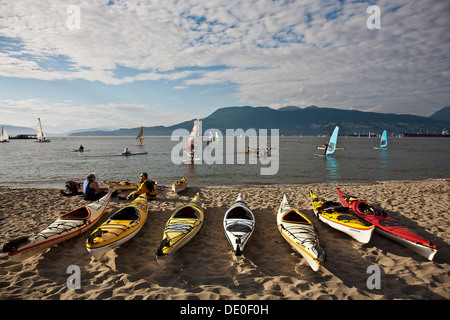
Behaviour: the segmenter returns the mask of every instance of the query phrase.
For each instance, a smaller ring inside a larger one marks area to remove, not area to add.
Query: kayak
[[[352,196],[350,196],[337,189],[339,198],[342,204],[350,209],[353,214],[376,226],[376,231],[390,239],[399,243],[431,261],[434,257],[437,251],[437,247],[429,241],[423,238],[402,224],[398,221],[391,217],[387,216],[386,212],[366,202]]]
[[[122,208],[115,213],[99,227],[91,233],[86,242],[86,247],[90,254],[94,256],[94,258],[99,259],[107,252],[117,247],[131,239],[138,233],[146,221],[148,214],[148,203],[145,195],[141,195],[128,205]]]
[[[295,208],[290,205],[286,195],[284,195],[277,214],[277,223],[278,229],[285,240],[298,252],[303,256],[314,271],[318,271],[320,265],[322,265],[326,259],[326,254],[319,244],[318,233],[310,221]]]
[[[327,201],[317,196],[311,191],[310,192],[313,210],[319,220],[335,229],[347,234],[356,240],[363,243],[368,243],[370,240],[374,230],[375,226],[364,221],[358,218],[350,212],[348,208],[343,206],[339,203],[335,202]]]
[[[176,193],[178,193],[185,190],[187,187],[187,183],[188,179],[189,178],[185,177],[180,180],[173,183],[172,186],[172,190]]]
[[[237,262],[240,260],[246,244],[250,238],[254,230],[255,224],[255,218],[252,212],[243,200],[241,194],[239,194],[236,200],[226,212],[224,216],[223,225],[226,237],[231,245]]]
[[[196,235],[203,225],[204,217],[204,213],[199,200],[199,193],[197,193],[195,197],[186,205],[176,210],[169,219],[166,224],[162,241],[157,249],[156,256],[158,263],[163,263],[178,250],[186,244]]]
[[[115,154],[115,156],[126,156],[139,155],[148,154],[148,152],[131,152],[127,153],[123,153]]]
[[[130,183],[127,181],[116,182],[114,181],[103,181],[105,182],[101,182],[98,184],[100,189],[107,189],[111,187],[115,188],[113,189],[116,190],[134,190],[138,188],[138,185],[134,183]]]
[[[108,190],[110,191],[102,198],[87,205],[74,210],[62,215],[47,227],[32,237],[24,237],[10,241],[3,246],[3,252],[7,252],[13,261],[22,261],[59,243],[77,236],[91,228],[103,215],[111,199],[112,190]]]

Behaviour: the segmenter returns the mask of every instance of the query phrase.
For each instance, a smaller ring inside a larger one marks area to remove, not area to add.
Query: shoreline
[[[450,229],[448,207],[450,203],[450,181],[446,179],[404,182],[281,186],[221,187],[203,187],[191,186],[178,196],[169,188],[160,188],[156,200],[149,202],[149,217],[140,232],[131,240],[105,255],[101,261],[94,260],[87,251],[84,242],[94,228],[79,236],[62,243],[21,263],[12,262],[5,253],[0,253],[0,299],[44,300],[48,299],[79,300],[149,299],[156,300],[298,300],[302,299],[311,300],[376,300],[409,299],[438,300],[450,299]],[[309,196],[309,190],[330,201],[337,201],[336,186],[341,186],[343,191],[384,208],[390,215],[435,244],[438,250],[434,261],[429,261],[410,250],[380,235],[375,233],[369,243],[364,245],[319,221],[314,215]],[[59,194],[59,189],[15,188],[0,187],[0,244],[21,236],[30,236],[40,231],[62,214],[88,203],[80,196],[64,197]],[[277,230],[276,214],[284,192],[288,195],[293,205],[309,218],[319,233],[319,243],[327,253],[328,259],[318,272],[313,272],[304,259],[290,247]],[[163,267],[158,266],[154,254],[161,239],[166,221],[175,210],[189,201],[200,190],[206,220],[200,232]],[[245,249],[243,258],[239,263],[233,260],[230,246],[224,234],[222,223],[224,213],[235,200],[239,191],[256,217],[256,228]],[[70,265],[78,265],[81,271],[81,289],[68,289],[66,281],[70,275],[66,271]],[[366,271],[373,264],[381,269],[381,289],[369,289],[367,283],[370,274]],[[113,198],[101,222],[129,202]]]
[[[262,184],[258,185],[254,184],[234,185],[198,185],[195,187],[202,189],[218,189],[222,188],[226,189],[241,188],[245,189],[250,188],[277,188],[290,187],[313,186],[347,186],[379,184],[404,183],[418,183],[430,181],[450,181],[450,177],[448,178],[432,178],[417,180],[380,180],[361,182],[351,182],[347,181],[341,182],[319,182],[315,183],[293,184]],[[40,187],[35,185],[15,187],[11,186],[0,186],[0,189],[29,189],[46,190],[44,189],[57,190],[64,189],[64,182],[62,182],[60,187]],[[171,188],[171,184],[158,184],[157,188],[163,190]]]

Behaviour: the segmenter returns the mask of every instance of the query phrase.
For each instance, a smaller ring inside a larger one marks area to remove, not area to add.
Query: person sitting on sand
[[[82,146],[81,144],[78,150],[81,152],[85,151],[84,150],[83,144]]]
[[[87,200],[97,200],[107,194],[107,192],[103,191],[101,191],[99,187],[97,182],[95,181],[96,177],[94,173],[91,173],[87,175],[86,179],[83,184],[83,189],[84,199]]]
[[[130,150],[129,152],[128,148],[125,148],[123,154],[130,154]]]
[[[128,200],[132,200],[136,198],[138,196],[142,194],[146,194],[148,200],[149,199],[155,199],[157,194],[157,191],[155,183],[152,180],[148,179],[148,175],[146,172],[142,172],[140,176],[140,185],[137,190],[134,191],[129,194],[126,199]]]

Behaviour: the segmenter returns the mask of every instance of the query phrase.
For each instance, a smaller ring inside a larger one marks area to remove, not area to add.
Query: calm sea
[[[175,181],[184,176],[189,176],[189,185],[204,186],[247,186],[362,183],[392,181],[409,181],[450,178],[450,138],[390,138],[388,150],[376,150],[372,148],[379,144],[379,138],[367,138],[339,137],[338,146],[346,149],[326,158],[314,156],[322,152],[315,148],[325,143],[328,138],[312,137],[279,137],[279,145],[274,147],[273,155],[278,153],[279,164],[276,175],[261,175],[261,168],[275,167],[275,158],[257,158],[251,155],[242,154],[242,150],[236,150],[238,139],[248,139],[236,137],[227,137],[234,140],[235,150],[230,150],[226,148],[227,144],[223,142],[223,148],[234,160],[234,164],[174,164],[171,157],[172,149],[178,145],[179,141],[171,141],[171,137],[145,137],[144,146],[138,146],[134,137],[51,137],[52,143],[36,143],[32,140],[12,140],[8,143],[0,144],[0,186],[17,188],[26,187],[51,188],[64,188],[66,180],[82,182],[88,172],[95,172],[98,180],[128,180],[132,182],[138,181],[139,173],[145,171],[162,186],[169,186]],[[115,155],[127,147],[133,152],[148,151],[148,154],[125,157]],[[86,152],[72,152],[82,144],[86,148]],[[245,164],[236,164],[238,156],[244,157]],[[250,164],[251,157],[258,164]]]

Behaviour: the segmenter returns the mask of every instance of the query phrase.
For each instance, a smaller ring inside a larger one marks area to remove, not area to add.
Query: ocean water
[[[160,186],[168,186],[185,175],[189,177],[189,185],[204,186],[252,186],[361,183],[392,181],[412,181],[432,179],[450,179],[450,138],[389,138],[388,150],[376,150],[372,147],[379,145],[379,138],[339,137],[338,146],[346,149],[326,158],[315,156],[324,152],[315,148],[326,143],[327,138],[315,137],[279,137],[279,141],[272,141],[272,156],[259,158],[253,155],[248,155],[236,147],[240,138],[248,143],[248,137],[228,137],[222,140],[224,164],[188,163],[177,164],[171,159],[172,152],[181,142],[171,141],[171,137],[145,137],[144,146],[139,146],[133,137],[51,137],[52,143],[36,143],[32,140],[12,140],[8,143],[0,144],[0,187],[13,187],[64,188],[66,180],[82,182],[89,172],[95,172],[99,181],[115,181],[128,180],[132,182],[138,181],[139,173],[145,171],[149,173],[150,178],[157,181]],[[147,151],[148,154],[125,157],[115,155],[122,152],[127,146],[131,152]],[[277,174],[261,175],[261,168],[271,168]],[[81,143],[85,148],[86,152],[73,152]],[[226,147],[230,141],[234,142],[234,149]],[[239,156],[245,163],[236,164]],[[219,149],[204,144],[203,148]],[[233,163],[227,163],[226,158],[233,159]]]

